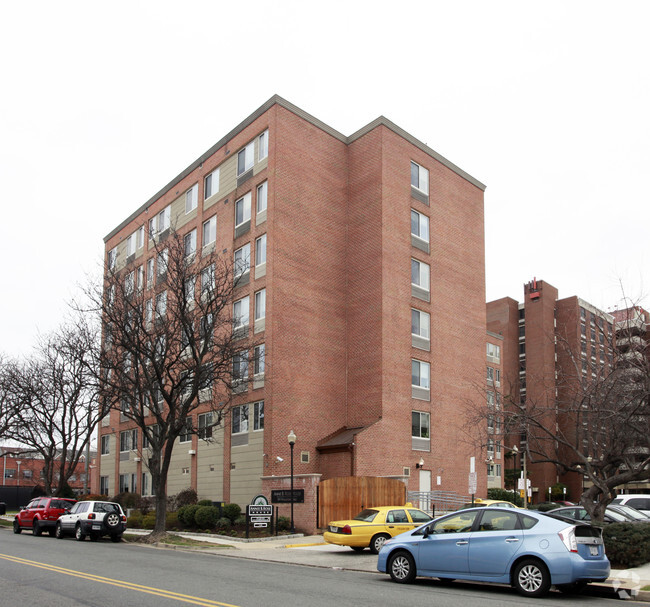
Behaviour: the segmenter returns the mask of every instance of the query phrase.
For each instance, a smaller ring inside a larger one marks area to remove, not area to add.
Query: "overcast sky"
[[[647,177],[650,165],[650,2],[585,2],[413,1],[406,3],[350,0],[321,3],[298,1],[68,2],[3,2],[0,9],[0,171],[3,199],[0,227],[0,351],[13,356],[28,352],[38,335],[57,327],[77,286],[101,270],[104,236],[248,115],[276,93],[348,136],[382,114],[485,184],[487,298],[522,297],[522,284],[536,276],[559,288],[561,298],[576,294],[604,310],[621,303],[622,291],[649,306],[650,273]]]

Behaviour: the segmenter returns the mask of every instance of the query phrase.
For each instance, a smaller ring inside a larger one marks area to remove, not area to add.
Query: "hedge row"
[[[626,568],[635,567],[650,562],[650,524],[644,523],[614,523],[603,526],[603,536],[606,553],[614,568]]]

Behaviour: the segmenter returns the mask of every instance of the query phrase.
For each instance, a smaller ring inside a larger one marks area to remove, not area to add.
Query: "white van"
[[[623,494],[618,496],[613,500],[612,504],[618,504],[630,506],[650,515],[650,494]]]

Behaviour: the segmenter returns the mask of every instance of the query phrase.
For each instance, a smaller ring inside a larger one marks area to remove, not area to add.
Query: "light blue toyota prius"
[[[388,573],[396,583],[409,583],[419,576],[435,577],[449,581],[457,579],[510,584],[526,597],[538,597],[547,593],[552,585],[564,592],[580,591],[587,583],[607,580],[610,572],[610,564],[605,554],[601,530],[597,527],[544,513],[522,510],[480,507],[455,512],[386,541],[379,553],[377,567],[380,572]]]

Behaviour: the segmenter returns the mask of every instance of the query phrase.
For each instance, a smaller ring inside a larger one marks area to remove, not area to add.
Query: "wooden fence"
[[[318,526],[323,529],[329,521],[351,519],[365,508],[381,506],[404,505],[406,501],[406,486],[402,481],[394,479],[375,477],[339,477],[322,481],[318,488]]]

